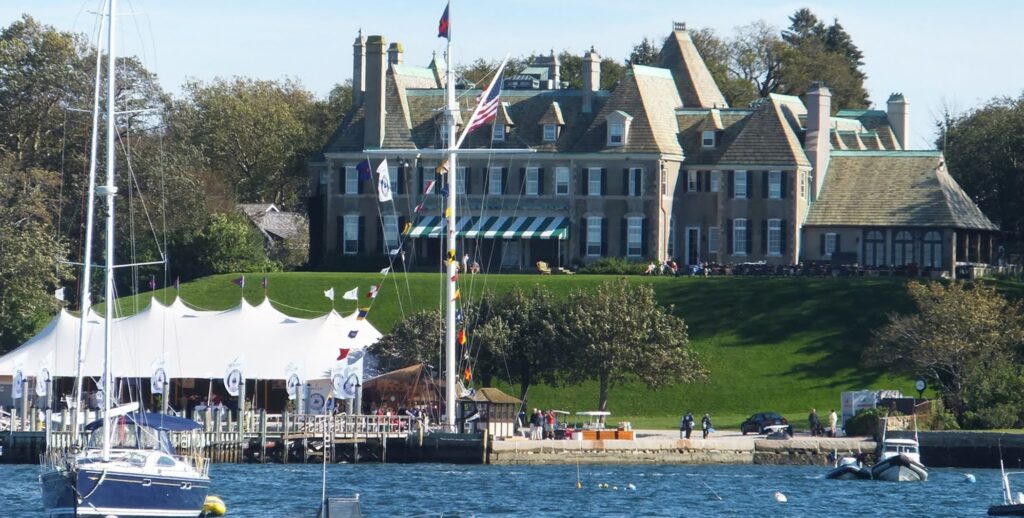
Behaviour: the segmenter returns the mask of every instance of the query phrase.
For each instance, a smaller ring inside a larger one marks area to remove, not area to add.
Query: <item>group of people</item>
[[[825,432],[817,413],[816,408],[812,408],[808,418],[809,426],[812,436],[823,436]],[[833,408],[828,415],[829,429],[829,437],[837,437],[838,415]]]
[[[690,439],[695,423],[694,417],[691,411],[688,410],[681,419],[680,424],[680,438]],[[701,421],[701,426],[703,437],[703,439],[707,439],[714,430],[709,413],[705,413]]]
[[[529,421],[530,425],[529,432],[529,438],[533,440],[554,439],[555,426],[557,421],[556,416],[553,410],[543,411],[535,407]]]

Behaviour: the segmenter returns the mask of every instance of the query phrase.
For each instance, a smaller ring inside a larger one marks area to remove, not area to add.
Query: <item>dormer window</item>
[[[609,147],[619,147],[624,146],[628,139],[628,134],[632,116],[622,111],[617,110],[610,113],[606,116],[607,128],[607,134],[606,145]]]
[[[543,124],[543,140],[546,142],[553,142],[557,140],[557,124]]]
[[[495,123],[492,128],[492,141],[497,142],[505,142],[505,137],[506,129],[504,124]]]
[[[702,148],[714,148],[716,145],[716,131],[702,131]]]
[[[608,145],[613,146],[621,146],[624,139],[624,124],[618,123],[612,123],[609,126]]]

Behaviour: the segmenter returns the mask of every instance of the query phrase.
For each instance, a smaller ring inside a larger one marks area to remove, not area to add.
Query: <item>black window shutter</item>
[[[607,194],[607,190],[606,186],[607,182],[607,169],[602,167],[600,174],[601,185],[600,190],[600,194],[603,196]]]
[[[746,236],[746,248],[745,252],[748,254],[753,254],[752,239],[753,232],[752,225],[752,220],[747,219]]]
[[[762,184],[762,198],[768,198],[769,192],[769,180],[770,172],[764,171],[762,174],[763,179]]]
[[[342,167],[344,168],[340,168],[338,176],[339,179],[338,184],[338,193],[343,195],[346,194],[346,168]]]
[[[836,234],[835,247],[835,252],[839,252],[842,250],[841,243],[841,236],[840,234]]]
[[[768,235],[768,220],[762,220],[762,237],[761,235],[762,247],[761,245],[762,254],[767,254],[768,250],[767,251]]]
[[[734,221],[731,219],[727,219],[727,233],[726,231],[727,249],[729,254],[734,254],[735,252],[733,234]]]
[[[788,243],[788,232],[786,224],[786,220],[781,220],[780,223],[781,228],[780,237],[780,251],[784,258],[787,257],[788,253],[787,247]]]
[[[620,221],[620,255],[624,257],[628,254],[627,232],[628,222],[628,218],[622,218]]]
[[[363,194],[364,192],[364,184],[367,183],[361,179],[363,178],[359,178],[357,172],[357,193],[359,194]],[[372,175],[371,173],[371,177],[372,179]]]
[[[705,171],[704,174],[704,190],[705,192],[709,192],[711,191],[710,186],[710,179],[712,172],[710,171]]]
[[[336,216],[336,224],[338,241],[337,250],[338,253],[344,253],[344,218],[341,216]]]
[[[397,169],[396,184],[391,186],[394,194],[401,194],[405,191],[404,186],[405,171],[405,167],[398,167]]]
[[[363,253],[365,250],[365,234],[366,236],[365,227],[365,216],[359,216],[358,231],[357,237],[358,247],[357,249],[359,253]]]
[[[641,220],[641,254],[644,258],[648,256],[647,245],[647,222],[646,218]]]
[[[537,173],[538,177],[538,195],[544,195],[545,177],[544,172],[545,172],[543,168],[539,168]]]
[[[684,170],[682,175],[683,179],[683,192],[688,194],[689,190],[689,172],[688,170]]]
[[[782,171],[780,174],[780,197],[783,199],[787,198],[787,183],[788,171]]]
[[[601,255],[607,255],[608,251],[608,237],[609,231],[607,218],[601,218],[601,234],[602,238],[601,245]]]
[[[525,194],[526,180],[526,168],[519,168],[520,175],[519,180],[520,184],[519,195]]]
[[[752,185],[753,171],[746,171],[746,190],[747,188],[746,198],[752,198]],[[749,254],[749,248],[748,251]],[[749,236],[749,231],[748,234]]]
[[[820,253],[823,257],[825,254],[825,245],[826,237],[824,233],[820,235]]]
[[[727,177],[728,191],[728,198],[735,198],[735,193],[734,191],[735,187],[735,183],[734,179],[735,171],[728,171]]]
[[[580,244],[580,256],[581,258],[586,256],[588,236],[588,232],[587,219],[582,217],[580,221],[581,223],[580,228],[578,233]]]
[[[580,195],[589,195],[589,189],[588,185],[589,175],[589,169],[585,168],[580,168],[580,180],[581,178],[580,187]]]
[[[629,188],[629,184],[630,180],[629,176],[630,168],[623,168],[622,189],[622,194],[628,196],[630,192]]]
[[[423,193],[424,186],[424,166],[417,166],[418,175],[418,179],[417,188],[420,193]]]
[[[636,173],[634,180],[635,184],[634,189],[636,196],[643,196],[643,169],[635,169]]]
[[[471,194],[471,169],[466,166],[464,174],[464,186],[465,194]]]
[[[384,227],[383,218],[378,218],[375,223],[377,230],[376,234],[377,240],[377,248],[387,254],[385,239],[384,241]]]
[[[509,175],[508,174],[508,168],[502,167],[500,174],[501,194],[507,194],[508,190],[507,188],[508,184]]]

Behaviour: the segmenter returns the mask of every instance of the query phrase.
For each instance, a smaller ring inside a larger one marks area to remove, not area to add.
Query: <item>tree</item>
[[[713,78],[729,105],[735,107],[748,105],[759,97],[751,80],[734,74],[730,68],[733,58],[733,47],[731,43],[718,37],[714,30],[709,28],[690,31],[691,38]]]
[[[375,359],[377,368],[383,373],[418,363],[426,363],[432,365],[440,365],[440,354],[444,338],[441,314],[436,310],[426,310],[411,314],[396,324],[391,331],[383,336],[368,349]]]
[[[999,227],[1013,251],[1021,253],[1024,240],[1024,94],[1017,98],[1008,97],[992,99],[982,107],[969,113],[958,115],[947,110],[940,122],[940,133],[936,140],[936,146],[943,151],[949,172],[964,190]]]
[[[528,293],[517,287],[496,302],[487,319],[475,328],[474,337],[481,347],[487,349],[506,369],[511,381],[520,384],[520,399],[526,401],[530,387],[534,382],[543,381],[550,385],[555,384],[561,357],[558,345],[561,306],[549,290],[538,284]]]
[[[571,294],[563,311],[565,317],[563,342],[572,361],[568,368],[572,379],[597,379],[599,385],[598,410],[606,410],[609,390],[614,384],[633,378],[641,380],[652,390],[669,383],[690,382],[706,377],[706,372],[689,346],[686,326],[682,319],[671,314],[672,308],[661,307],[655,300],[653,287],[646,285],[631,285],[624,280],[604,282],[593,290],[578,290]]]
[[[843,108],[862,108],[868,106],[868,95],[864,85],[866,75],[863,71],[863,54],[854,44],[851,37],[836,19],[831,26],[826,27],[808,8],[801,8],[790,19],[790,27],[782,33],[782,39],[787,45],[779,51],[778,93],[802,96],[813,81],[822,81],[832,90],[833,111]]]
[[[278,270],[279,266],[267,258],[262,237],[244,214],[236,211],[228,213],[214,214],[200,231],[194,235],[186,234],[174,236],[171,246],[172,256],[178,258],[175,272],[187,278],[192,278],[214,274],[240,272],[262,272]]]
[[[644,37],[642,41],[633,47],[632,51],[629,58],[626,62],[626,66],[633,65],[657,65],[660,61],[660,50],[661,46],[656,45],[655,40]]]
[[[941,395],[947,408],[961,421],[966,412],[977,412],[976,402],[966,397],[971,386],[992,386],[985,379],[990,366],[1015,365],[1024,341],[1024,318],[1021,313],[1021,301],[1011,302],[999,295],[993,288],[978,284],[928,282],[924,283],[912,282],[907,286],[918,312],[908,315],[890,315],[888,324],[876,333],[874,342],[864,354],[868,363],[889,368],[898,373],[914,376],[924,376]]]

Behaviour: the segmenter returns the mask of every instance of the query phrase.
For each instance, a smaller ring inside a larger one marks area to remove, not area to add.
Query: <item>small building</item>
[[[260,232],[264,239],[264,246],[269,256],[274,259],[280,260],[287,265],[304,263],[308,259],[309,245],[309,224],[305,216],[296,212],[284,212],[273,204],[238,204],[237,209],[244,213],[250,221]]]
[[[489,437],[500,439],[516,436],[517,414],[521,401],[514,397],[507,394],[496,388],[480,388],[474,393],[459,400],[459,410],[457,420],[460,431],[469,432],[482,432],[487,429]]]

